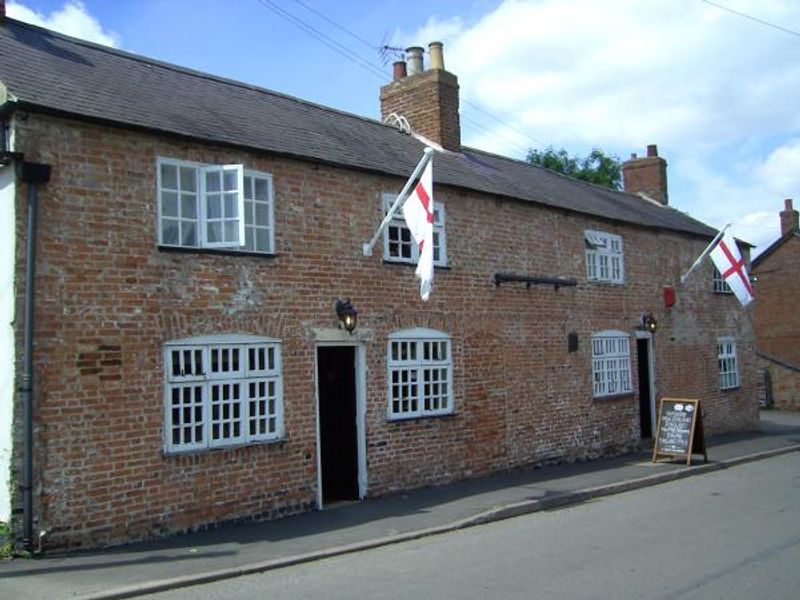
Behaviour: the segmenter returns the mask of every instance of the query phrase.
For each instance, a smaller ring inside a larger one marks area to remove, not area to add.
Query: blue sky
[[[763,248],[779,236],[779,214],[785,197],[800,205],[800,40],[800,3],[789,0],[610,0],[453,0],[357,2],[320,0],[136,0],[7,0],[8,15],[133,52],[265,87],[353,113],[378,118],[378,88],[391,78],[391,58],[383,65],[377,49],[382,43],[400,47],[444,41],[446,67],[458,76],[461,89],[462,136],[466,144],[521,159],[529,148],[562,147],[580,155],[597,146],[623,159],[655,142],[668,162],[670,204],[716,227],[732,221],[734,234]],[[329,46],[276,11],[282,11],[329,37]],[[793,31],[785,32],[719,8],[714,3]]]

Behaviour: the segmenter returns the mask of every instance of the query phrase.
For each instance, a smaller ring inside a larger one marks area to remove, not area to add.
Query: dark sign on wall
[[[660,456],[677,457],[686,457],[687,466],[691,464],[692,454],[702,454],[707,463],[707,454],[705,444],[700,401],[691,399],[662,398],[660,402],[659,413],[653,457],[653,462],[657,461]]]

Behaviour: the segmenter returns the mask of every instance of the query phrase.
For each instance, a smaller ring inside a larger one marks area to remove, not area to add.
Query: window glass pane
[[[237,190],[238,188],[238,182],[237,173],[234,171],[223,171],[224,185],[224,191]]]
[[[224,214],[226,218],[236,217],[238,212],[238,199],[236,194],[225,194],[224,201]]]
[[[220,173],[216,171],[212,172],[206,172],[206,192],[217,192],[221,191]]]
[[[161,196],[162,202],[162,216],[173,217],[179,217],[178,208],[178,195],[174,192],[162,192]]]
[[[181,216],[185,219],[197,219],[197,197],[193,194],[184,194],[181,195]]]
[[[254,197],[259,200],[266,201],[269,199],[268,190],[268,184],[267,180],[263,179],[255,179],[255,193]]]
[[[195,223],[187,222],[182,222],[181,231],[182,229],[181,245],[186,246],[197,246],[197,236],[196,227]]]
[[[179,245],[179,230],[178,221],[163,219],[162,222],[162,243],[168,245]]]
[[[222,241],[222,222],[218,222],[214,223],[207,223],[207,241],[213,243]]]
[[[206,195],[206,218],[211,219],[218,219],[222,217],[222,202],[220,194]]]
[[[161,188],[163,189],[178,190],[177,175],[177,168],[173,165],[165,164],[161,163]]]
[[[239,228],[236,222],[226,220],[224,223],[224,240],[229,241],[237,241],[238,237]]]
[[[246,199],[253,199],[253,177],[245,175],[243,180],[244,186],[243,194]]]
[[[269,215],[268,204],[258,203],[255,206],[255,220],[256,224],[263,226],[269,226]]]
[[[181,167],[180,172],[180,187],[182,191],[187,191],[196,192],[197,186],[197,171],[195,168],[187,167]]]
[[[269,229],[256,229],[256,245],[255,249],[259,251],[265,252],[269,251]]]

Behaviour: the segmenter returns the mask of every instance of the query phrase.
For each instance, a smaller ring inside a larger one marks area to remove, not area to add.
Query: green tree
[[[543,151],[532,149],[528,152],[527,161],[532,164],[553,170],[575,178],[617,190],[621,190],[621,163],[618,157],[606,154],[602,149],[594,148],[586,157],[572,156],[564,149],[557,150],[550,146]]]

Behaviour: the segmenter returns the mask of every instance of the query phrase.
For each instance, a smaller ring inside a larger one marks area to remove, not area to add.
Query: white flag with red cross
[[[747,305],[754,299],[754,292],[747,271],[745,262],[734,239],[729,233],[725,232],[721,239],[713,249],[710,254],[712,260],[726,282],[743,306]]]
[[[427,301],[432,289],[434,269],[433,264],[433,227],[434,219],[432,179],[432,159],[425,168],[414,190],[410,195],[403,206],[403,214],[407,225],[419,249],[419,259],[415,273],[420,279],[420,292],[422,301]]]

